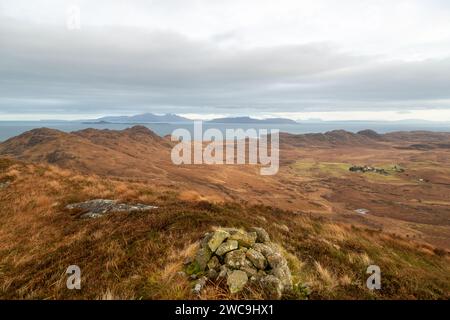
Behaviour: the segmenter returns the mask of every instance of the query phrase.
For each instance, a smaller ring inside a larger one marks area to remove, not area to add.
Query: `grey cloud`
[[[362,110],[376,107],[391,107],[393,103],[414,100],[408,107],[427,101],[432,105],[434,100],[450,99],[450,59],[425,61],[410,63],[398,62],[382,63],[378,61],[379,57],[363,57],[343,53],[330,44],[323,43],[244,49],[231,48],[219,46],[216,40],[206,41],[194,40],[180,34],[164,31],[147,32],[136,28],[91,27],[71,32],[62,27],[28,24],[5,18],[0,18],[0,40],[2,47],[0,56],[0,111],[13,113],[80,112],[136,111],[213,113],[234,110],[261,110],[274,112],[289,111],[340,109],[354,108]],[[233,35],[220,35],[220,40]]]

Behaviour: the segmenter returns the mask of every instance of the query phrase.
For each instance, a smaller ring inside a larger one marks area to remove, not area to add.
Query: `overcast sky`
[[[211,117],[228,115],[283,116],[295,118],[395,120],[406,119],[450,120],[450,1],[446,0],[307,0],[153,0],[79,0],[0,0],[0,120],[56,118],[67,119],[148,112],[161,113],[169,112],[198,117]],[[80,10],[80,29],[67,28],[73,14],[73,5]]]

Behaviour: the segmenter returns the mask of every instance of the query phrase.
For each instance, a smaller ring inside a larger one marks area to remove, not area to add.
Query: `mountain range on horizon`
[[[142,113],[144,114],[139,114],[131,116],[106,116],[92,120],[84,120],[85,122],[94,121],[100,122],[127,123],[150,122],[188,122],[193,120],[174,114],[170,113],[162,114],[164,115],[159,115],[151,113]]]
[[[290,119],[284,118],[274,118],[258,119],[252,118],[248,116],[244,116],[242,117],[230,117],[218,118],[210,120],[209,122],[216,123],[262,123],[269,124],[267,123],[275,124],[273,123],[280,124],[295,124],[299,123],[295,121]]]
[[[97,122],[106,123],[173,123],[192,122],[194,120],[176,114],[168,113],[161,115],[150,113],[144,113],[131,116],[106,116],[94,119],[80,120],[86,123],[99,123]],[[209,120],[206,122],[221,123],[255,123],[288,124],[296,124],[297,122],[291,119],[283,118],[274,118],[258,119],[247,116],[240,116],[236,117],[226,117]]]
[[[234,124],[297,124],[313,122],[338,122],[346,123],[369,122],[392,122],[405,124],[430,123],[450,123],[445,121],[435,121],[419,119],[386,120],[354,120],[350,119],[344,120],[324,120],[320,118],[316,118],[297,120],[280,117],[272,117],[259,119],[251,116],[231,116],[214,118],[209,120],[201,119],[192,119],[174,113],[156,114],[148,112],[129,116],[119,115],[121,116],[107,116],[91,119],[66,120],[56,119],[42,119],[39,121],[56,122],[82,122],[87,124],[108,123],[136,124],[149,123],[184,123],[199,120],[211,123]]]

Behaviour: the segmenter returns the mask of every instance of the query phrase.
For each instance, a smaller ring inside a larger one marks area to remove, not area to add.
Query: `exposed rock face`
[[[249,232],[233,228],[223,228],[210,233],[206,233],[202,239],[194,261],[187,267],[188,273],[199,279],[205,275],[209,280],[214,281],[226,278],[230,293],[236,293],[242,290],[250,280],[253,283],[257,282],[266,292],[269,297],[279,299],[283,293],[292,289],[292,280],[291,273],[285,258],[277,245],[271,242],[269,234],[262,228],[254,228]],[[204,285],[199,286],[198,279],[193,291],[199,293],[198,288],[202,289]]]
[[[78,203],[70,204],[65,207],[70,210],[78,209],[86,212],[80,217],[85,218],[97,218],[112,212],[130,212],[145,211],[158,208],[155,206],[140,204],[131,204],[119,203],[115,200],[103,199],[96,199]]]

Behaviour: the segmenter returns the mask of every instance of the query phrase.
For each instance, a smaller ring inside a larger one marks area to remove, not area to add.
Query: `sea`
[[[227,129],[254,129],[258,131],[261,129],[277,129],[281,132],[285,132],[294,134],[313,133],[322,133],[334,130],[344,130],[352,132],[356,132],[367,129],[373,130],[379,133],[384,133],[398,131],[413,131],[422,130],[440,132],[450,132],[450,123],[442,122],[376,121],[304,121],[297,124],[280,124],[228,123],[215,123],[203,122],[203,130],[214,128],[221,130],[223,133]],[[0,142],[1,142],[25,132],[37,128],[50,128],[68,132],[76,131],[88,128],[120,130],[131,127],[135,125],[142,125],[147,127],[159,135],[164,136],[170,134],[175,130],[180,128],[187,129],[192,135],[193,129],[193,122],[179,123],[91,123],[71,121],[0,121]]]

